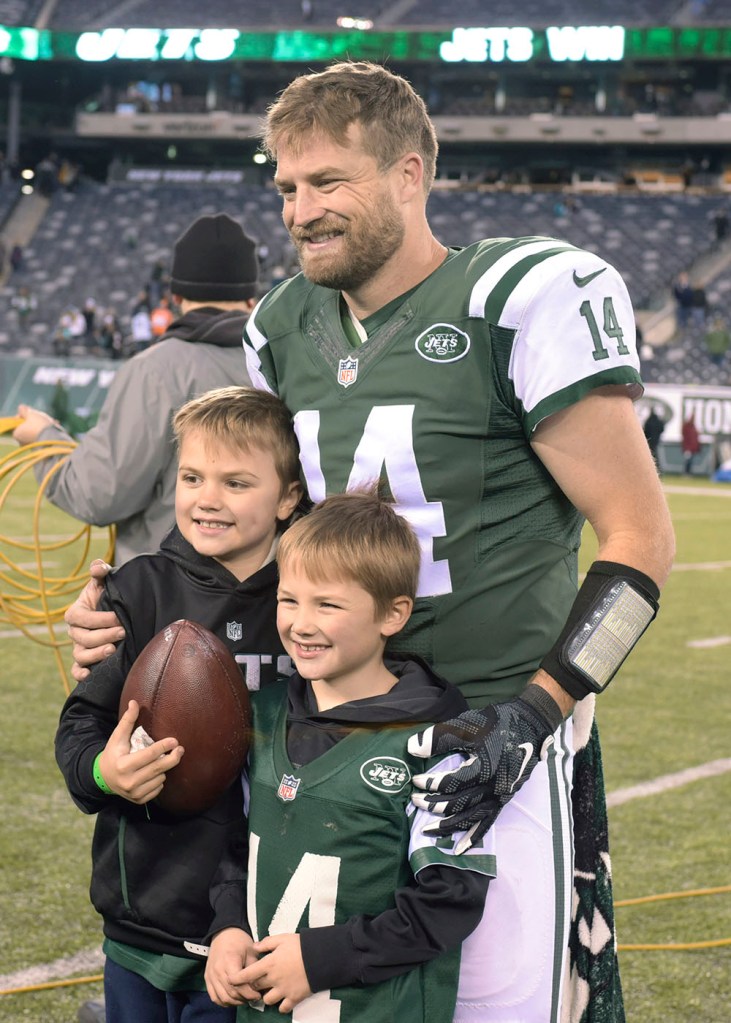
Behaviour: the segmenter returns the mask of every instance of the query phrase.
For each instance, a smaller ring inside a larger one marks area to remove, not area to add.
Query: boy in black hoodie
[[[231,1023],[235,1012],[213,1004],[206,994],[200,948],[209,932],[213,914],[208,897],[211,880],[224,850],[246,842],[241,787],[237,781],[208,813],[179,819],[166,814],[153,801],[163,788],[165,775],[185,754],[173,736],[162,739],[142,751],[129,751],[138,711],[134,700],[119,719],[119,699],[128,670],[149,640],[165,626],[182,617],[196,621],[216,634],[233,652],[249,690],[257,690],[292,668],[275,629],[277,572],[275,556],[279,535],[301,499],[297,445],[288,411],[277,397],[250,388],[230,387],[211,391],[181,407],[172,420],[180,454],[176,491],[176,524],[156,554],[136,557],[108,577],[99,608],[115,611],[125,629],[125,640],[71,694],[63,708],[56,738],[56,757],[74,801],[84,812],[97,814],[92,853],[91,899],[104,921],[106,1019],[119,1023],[168,1023],[189,1018],[206,1023]],[[239,888],[227,886],[215,907],[217,918],[229,924],[240,920]]]
[[[212,999],[221,1005],[240,1005],[238,1020],[258,1020],[253,1008],[272,1016],[295,1011],[293,1019],[348,1023],[443,1023],[452,1019],[457,989],[460,945],[481,919],[489,878],[496,873],[491,834],[464,855],[454,855],[459,835],[447,840],[431,838],[422,830],[435,818],[410,804],[412,776],[424,770],[427,762],[408,753],[407,741],[417,722],[446,720],[466,707],[462,695],[417,659],[383,655],[387,639],[401,630],[411,614],[420,564],[420,546],[408,522],[374,494],[355,491],[326,499],[287,531],[279,546],[278,630],[298,671],[253,698],[255,737],[248,766],[249,808],[248,906],[238,928],[216,919],[206,978]]]

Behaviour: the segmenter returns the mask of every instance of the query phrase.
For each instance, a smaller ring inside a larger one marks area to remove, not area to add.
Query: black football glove
[[[414,777],[414,784],[425,791],[412,794],[411,800],[416,806],[444,816],[443,821],[424,829],[424,834],[447,835],[457,831],[466,832],[455,850],[462,852],[477,842],[493,824],[501,809],[522,786],[553,740],[553,734],[563,719],[560,708],[548,693],[538,685],[529,685],[520,697],[479,710],[469,710],[455,718],[432,726],[410,737],[408,747],[410,753],[423,757],[442,756],[451,752],[463,752],[469,757],[461,766],[451,771],[419,774]]]

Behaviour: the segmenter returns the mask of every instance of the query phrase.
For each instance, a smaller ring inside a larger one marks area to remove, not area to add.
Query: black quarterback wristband
[[[578,700],[589,694],[603,691],[619,669],[627,656],[656,615],[660,592],[654,581],[642,572],[628,566],[608,561],[595,561],[590,568],[574,602],[561,635],[539,665],[550,675],[574,698]]]

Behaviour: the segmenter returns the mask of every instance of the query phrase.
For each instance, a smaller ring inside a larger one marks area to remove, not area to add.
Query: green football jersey
[[[391,648],[418,653],[460,688],[473,706],[519,693],[561,630],[575,593],[582,520],[533,452],[528,440],[542,419],[578,401],[596,387],[623,384],[634,398],[641,392],[633,313],[627,289],[616,271],[596,255],[550,238],[486,240],[455,251],[425,281],[363,325],[369,334],[364,344],[353,348],[343,327],[340,295],[297,276],[281,284],[260,302],[246,326],[245,345],[251,381],[280,395],[294,415],[305,480],[312,500],[380,479],[419,536],[423,555],[418,598],[412,620]]]
[[[410,805],[412,775],[426,768],[427,762],[408,753],[406,745],[414,724],[356,729],[311,763],[294,768],[286,753],[287,681],[256,693],[253,700],[255,741],[248,770],[250,793],[249,821],[248,922],[256,941],[267,934],[292,933],[302,928],[342,924],[355,915],[375,916],[395,906],[395,893],[423,868],[435,862],[495,876],[494,840],[489,836],[482,846],[458,857],[451,854],[455,840],[429,838],[420,830],[432,818]],[[457,992],[459,949],[395,978],[363,987],[349,986],[316,993],[295,1008],[292,1023],[441,1023],[452,1018]],[[238,1018],[256,1021],[255,1012],[241,1008]],[[281,1019],[277,1006],[264,1011]]]

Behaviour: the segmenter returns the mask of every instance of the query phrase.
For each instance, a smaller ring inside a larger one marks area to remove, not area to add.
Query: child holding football
[[[423,833],[434,817],[410,804],[412,776],[425,770],[426,762],[407,752],[407,739],[418,723],[448,719],[464,709],[464,697],[417,658],[383,655],[387,640],[401,630],[411,615],[420,564],[420,547],[408,522],[375,495],[358,491],[328,498],[284,533],[278,549],[279,577],[277,623],[281,639],[298,671],[253,697],[255,738],[248,767],[249,807],[248,909],[240,927],[221,927],[212,942],[206,976],[210,996],[220,1005],[240,1005],[238,1020],[258,1019],[252,1007],[267,1014],[293,1012],[292,1019],[347,1023],[451,1021],[456,997],[460,944],[480,921],[489,879],[495,872],[491,833],[478,847],[456,857],[457,836],[444,842]]]
[[[186,754],[174,736],[162,738],[147,748],[132,752],[129,744],[139,710],[134,700],[119,718],[120,697],[127,673],[147,643],[164,627],[181,618],[195,621],[217,635],[236,657],[249,690],[259,689],[291,667],[275,628],[277,575],[275,554],[279,538],[301,499],[298,452],[289,412],[279,398],[250,388],[232,387],[212,391],[185,404],[172,419],[180,454],[175,499],[176,524],[157,553],[136,557],[107,577],[99,608],[114,611],[125,629],[125,639],[71,694],[63,708],[56,738],[56,757],[74,802],[86,813],[97,814],[92,853],[91,898],[104,923],[106,1017],[114,1023],[233,1023],[236,1011],[213,1003],[205,990],[203,947],[211,928],[210,884],[226,849],[246,848],[241,786],[238,780],[208,812],[182,818],[165,813],[155,802],[168,772]],[[226,924],[240,921],[241,886],[223,885],[216,906],[216,919]]]

